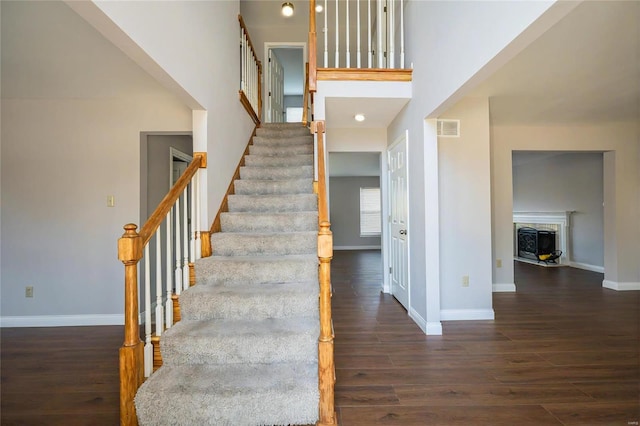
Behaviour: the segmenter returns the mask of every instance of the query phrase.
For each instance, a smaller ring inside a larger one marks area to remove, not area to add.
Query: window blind
[[[380,188],[360,188],[360,232],[361,236],[377,236],[381,234],[381,205]]]

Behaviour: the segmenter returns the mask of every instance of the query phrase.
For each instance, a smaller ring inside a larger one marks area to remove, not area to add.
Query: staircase
[[[318,272],[317,239],[318,220],[317,199],[313,191],[313,140],[308,130],[299,124],[267,124],[258,129],[235,186],[235,193],[228,198],[229,212],[221,215],[222,232],[211,235],[213,256],[196,261],[196,284],[180,295],[181,321],[164,333],[161,339],[163,365],[140,388],[134,400],[140,425],[298,425],[316,423],[318,416]]]

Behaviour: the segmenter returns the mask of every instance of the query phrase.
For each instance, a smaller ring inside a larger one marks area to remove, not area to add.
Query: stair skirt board
[[[196,284],[180,295],[181,320],[161,336],[162,367],[148,378],[138,391],[135,402],[140,425],[295,425],[316,423],[318,416],[318,359],[317,342],[319,331],[317,233],[317,198],[313,191],[313,140],[307,129],[298,124],[267,124],[257,130],[238,180],[234,182],[235,194],[228,197],[229,211],[221,214],[221,232],[211,235],[213,256],[195,261]]]

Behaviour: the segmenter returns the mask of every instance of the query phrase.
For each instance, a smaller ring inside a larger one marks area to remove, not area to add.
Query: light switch
[[[112,195],[108,195],[107,198],[107,207],[114,207],[115,205],[115,197]]]

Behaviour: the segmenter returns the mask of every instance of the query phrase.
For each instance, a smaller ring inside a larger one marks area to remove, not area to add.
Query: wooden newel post
[[[123,346],[119,349],[120,371],[120,422],[122,426],[138,425],[134,402],[134,398],[137,390],[143,382],[144,378],[143,363],[143,343],[140,339],[140,333],[138,317],[138,296],[137,265],[142,256],[142,239],[136,231],[137,227],[135,224],[128,224],[124,226],[125,232],[118,242],[118,257],[125,267],[125,334]]]
[[[331,293],[330,264],[333,254],[332,232],[328,221],[323,221],[319,224],[318,245],[320,293],[319,305],[320,311],[320,325],[318,369],[320,398],[319,407],[319,419],[316,426],[337,425],[334,400],[335,371],[333,343],[334,339],[332,323],[331,302]]]

